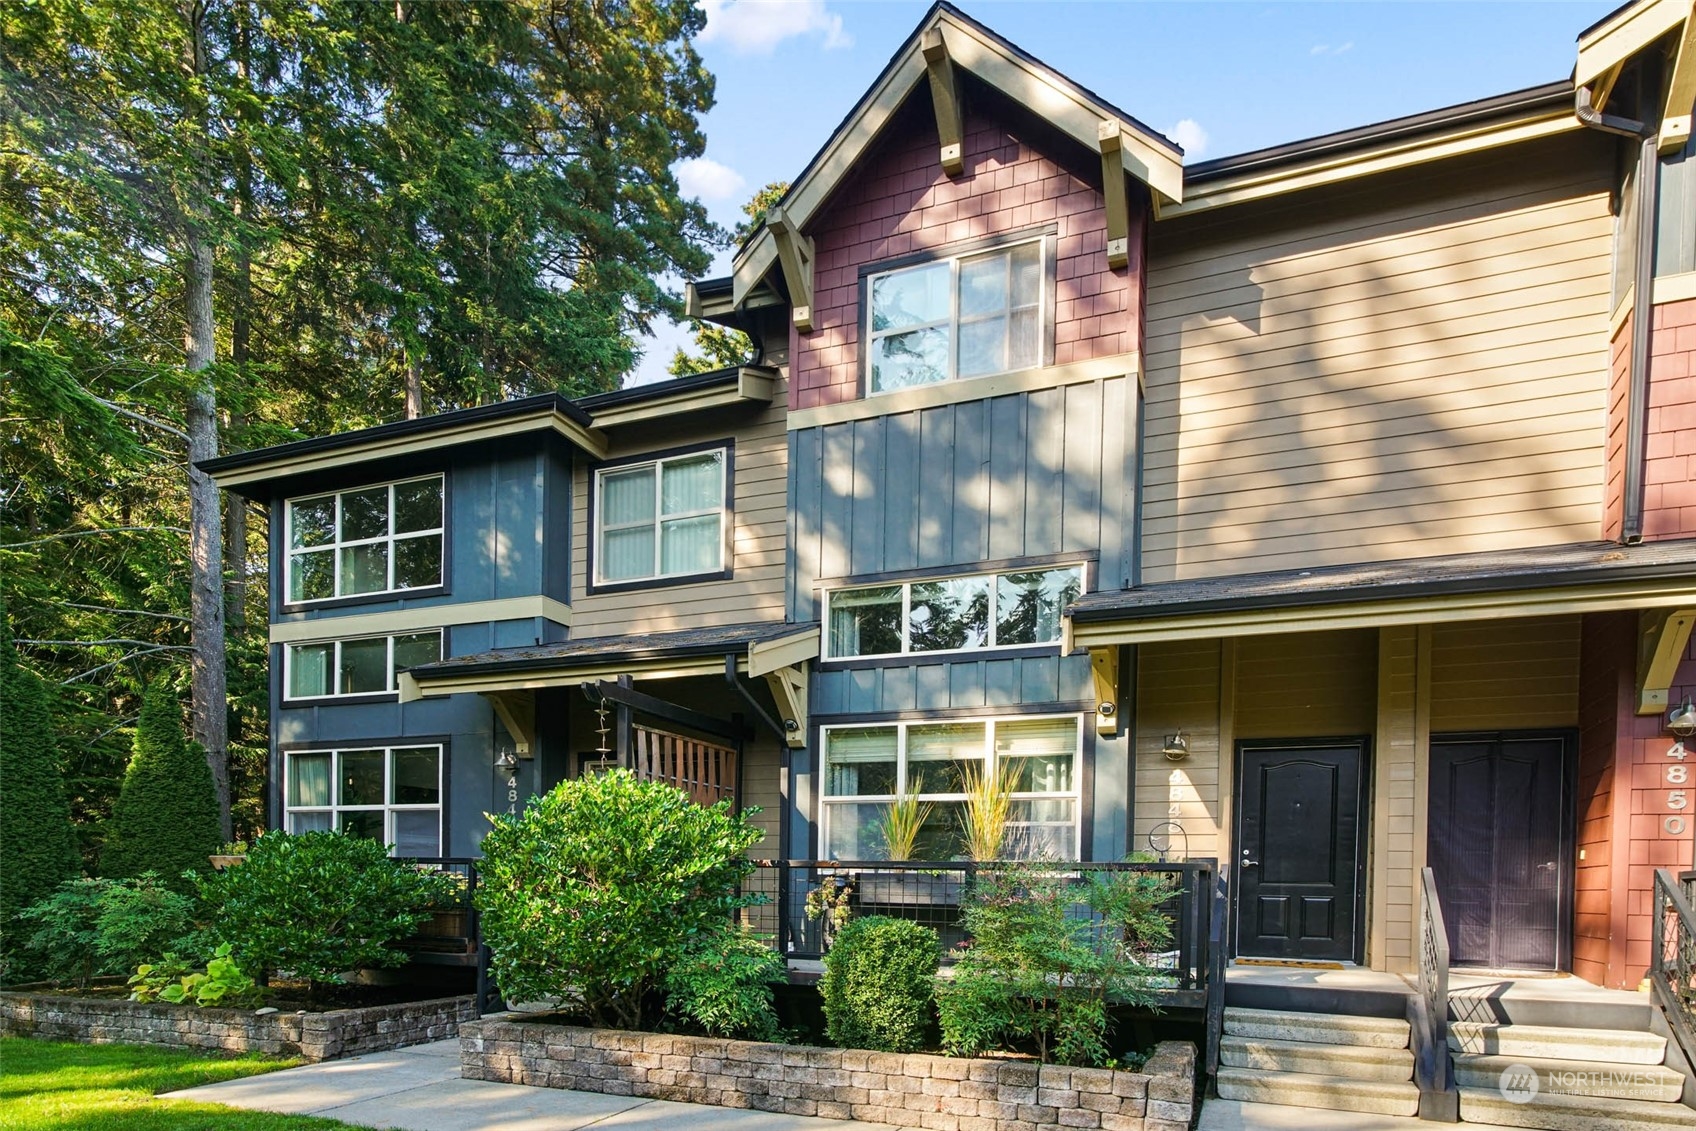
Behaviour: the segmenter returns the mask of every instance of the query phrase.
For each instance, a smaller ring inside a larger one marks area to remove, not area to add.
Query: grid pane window
[[[442,748],[438,746],[411,746],[322,751],[285,752],[285,828],[296,833],[336,829],[351,835],[382,841],[398,856],[439,856],[442,848]]]
[[[1044,244],[1038,239],[994,251],[889,271],[872,277],[867,293],[870,391],[882,392],[1035,367],[1042,364],[1043,318],[1045,299]]]
[[[289,501],[286,505],[287,538],[286,589],[289,602],[306,602],[440,585],[442,581],[443,513],[443,477],[432,477]]]
[[[704,574],[723,570],[725,558],[725,515],[728,450],[721,450],[671,457],[632,467],[597,472],[596,579],[604,584]]]
[[[1081,748],[1081,717],[1069,715],[828,727],[824,730],[823,846],[828,857],[837,860],[874,860],[888,858],[886,824],[894,801],[910,793],[931,807],[916,839],[915,860],[958,859],[964,852],[962,831],[968,783],[985,774],[1012,780],[1011,810],[1007,826],[1007,857],[1071,859],[1077,858],[1078,764]]]
[[[835,590],[827,593],[825,659],[1052,644],[1061,639],[1063,611],[1083,592],[1082,567],[1070,566]]]
[[[285,661],[285,700],[392,693],[398,689],[398,674],[412,667],[442,659],[443,629],[435,629],[409,634],[287,645]]]

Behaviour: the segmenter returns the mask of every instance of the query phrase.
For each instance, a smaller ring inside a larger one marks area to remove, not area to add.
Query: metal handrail
[[[1691,885],[1696,882],[1696,871],[1676,875],[1668,869],[1656,869],[1654,887],[1654,918],[1657,936],[1651,955],[1649,978],[1653,993],[1667,1018],[1670,1028],[1688,1059],[1696,1060],[1696,915],[1690,896]]]

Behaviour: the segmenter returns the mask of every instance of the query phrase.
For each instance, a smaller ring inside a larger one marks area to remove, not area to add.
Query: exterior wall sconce
[[[1666,725],[1666,729],[1682,740],[1696,734],[1696,706],[1688,696],[1680,706],[1673,709],[1669,714]]]
[[[494,768],[503,776],[510,776],[515,772],[518,766],[518,760],[514,751],[507,749],[502,749],[496,757],[494,763]]]
[[[1174,734],[1165,736],[1163,741],[1162,752],[1167,759],[1174,761],[1186,759],[1189,753],[1187,736],[1182,732]]]

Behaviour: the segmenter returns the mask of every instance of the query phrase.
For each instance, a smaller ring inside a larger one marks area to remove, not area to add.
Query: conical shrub
[[[103,875],[115,878],[136,876],[151,869],[173,888],[183,889],[182,873],[191,869],[207,871],[208,855],[216,852],[221,844],[219,816],[212,774],[200,748],[185,739],[177,695],[161,680],[150,685],[145,693],[132,754],[113,813],[100,866]]]

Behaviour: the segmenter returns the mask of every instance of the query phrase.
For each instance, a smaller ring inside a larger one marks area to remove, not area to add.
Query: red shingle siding
[[[1696,536],[1696,299],[1658,305],[1654,308],[1645,457],[1644,538],[1651,540]],[[1610,408],[1610,428],[1615,415]]]
[[[1054,223],[1058,228],[1055,300],[1054,362],[1064,363],[1127,352],[1139,346],[1141,298],[1133,281],[1141,278],[1144,233],[1132,231],[1130,268],[1114,273],[1106,267],[1105,207],[1081,150],[1067,155],[1071,143],[1016,109],[989,98],[966,116],[964,141],[965,173],[953,180],[942,172],[928,94],[920,92],[889,127],[889,137],[868,154],[809,227],[815,250],[814,332],[803,335],[791,329],[793,407],[802,409],[851,400],[859,397],[859,269],[864,265]]]

